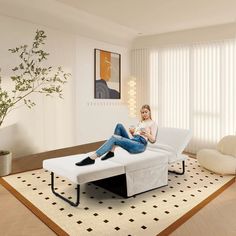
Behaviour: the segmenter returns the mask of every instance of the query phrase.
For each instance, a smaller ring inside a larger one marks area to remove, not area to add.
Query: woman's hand
[[[148,136],[150,135],[149,131],[148,133],[146,129],[141,129],[140,134],[148,138]]]
[[[140,134],[144,136],[151,142],[153,142],[153,136],[151,135],[151,131],[149,128],[148,130],[144,128],[143,130],[142,128]]]
[[[157,140],[154,139],[156,138],[152,136],[154,135],[151,134],[151,130],[149,133],[147,130],[143,129],[144,130],[141,130],[140,134],[144,136],[152,143],[153,143]]]
[[[128,131],[132,134],[130,135],[133,135],[135,131],[135,129],[136,128],[132,127],[128,129],[130,130]]]

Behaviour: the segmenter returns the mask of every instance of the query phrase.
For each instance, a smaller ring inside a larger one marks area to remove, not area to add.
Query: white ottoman
[[[75,163],[80,161],[89,155],[87,154],[78,154],[80,155],[67,156],[59,158],[55,158],[49,159],[43,161],[43,168],[51,172],[51,188],[54,194],[67,202],[73,206],[78,206],[79,202],[80,188],[80,184],[81,184],[105,178],[123,174],[125,173],[124,166],[120,164],[108,160],[106,161],[102,161],[99,159],[97,159],[95,164],[86,166],[76,166]],[[58,193],[54,189],[54,174],[61,176],[68,179],[76,184],[77,184],[77,199],[75,203],[64,197]]]
[[[223,137],[218,144],[216,149],[203,149],[197,152],[197,157],[199,164],[207,169],[220,174],[236,174],[236,136],[232,135],[231,135]]]
[[[166,185],[168,182],[168,160],[172,153],[164,150],[158,150],[154,151],[148,150],[139,154],[131,154],[125,150],[118,147],[115,152],[115,157],[108,160],[103,161],[99,158],[96,159],[95,164],[84,166],[76,166],[75,163],[87,157],[90,154],[83,154],[50,159],[43,161],[43,168],[51,172],[51,188],[53,193],[73,206],[77,206],[79,204],[80,184],[96,181],[95,184],[102,186],[107,183],[106,180],[110,181],[109,187],[112,187],[111,185],[115,184],[117,177],[121,176],[125,177],[125,193],[121,195],[127,197]],[[65,197],[54,191],[54,174],[64,177],[77,184],[77,199],[75,203],[65,198]],[[112,188],[108,189],[112,192]]]
[[[137,154],[131,154],[122,148],[118,147],[115,152],[115,157],[111,158],[111,161],[114,163],[120,164],[124,166],[126,175],[127,197],[129,197],[146,191],[164,186],[168,184],[168,160],[172,154],[170,152],[163,150],[146,150],[145,152]]]

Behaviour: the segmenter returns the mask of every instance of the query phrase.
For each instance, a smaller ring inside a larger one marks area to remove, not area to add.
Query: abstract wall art
[[[95,64],[94,73],[95,80],[94,81],[94,98],[97,99],[120,99],[121,97],[121,55],[117,53],[107,51],[99,49],[94,49],[94,60]]]

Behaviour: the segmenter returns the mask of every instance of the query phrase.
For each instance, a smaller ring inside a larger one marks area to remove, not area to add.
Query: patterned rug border
[[[45,224],[53,231],[58,235],[63,236],[69,236],[69,234],[67,233],[39,209],[14,188],[9,184],[2,178],[0,178],[0,184],[6,189],[17,199],[23,204],[35,215]],[[171,233],[184,223],[200,210],[215,198],[236,181],[236,177],[232,177],[232,179],[231,179],[227,182],[220,188],[214,192],[201,202],[197,205],[187,212],[177,220],[157,235],[159,236],[163,236],[168,235]],[[21,172],[24,173],[29,172],[27,171],[25,172]]]

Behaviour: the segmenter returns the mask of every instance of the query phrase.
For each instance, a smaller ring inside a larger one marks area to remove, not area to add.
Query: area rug
[[[221,192],[228,186],[234,182],[234,176],[224,176],[218,175],[204,169],[199,166],[196,159],[188,158],[186,162],[186,171],[184,175],[169,174],[168,186],[143,193],[127,199],[114,194],[90,183],[81,185],[80,205],[77,207],[73,207],[52,194],[50,187],[50,173],[42,169],[16,174],[2,178],[1,183],[29,208],[43,221],[59,235],[105,235],[120,235],[124,236],[133,235],[137,236],[142,235],[167,235]],[[57,176],[55,185],[57,188],[56,190],[71,200],[75,201],[76,190],[75,185],[67,180]],[[169,167],[177,170],[181,168],[181,162]]]

